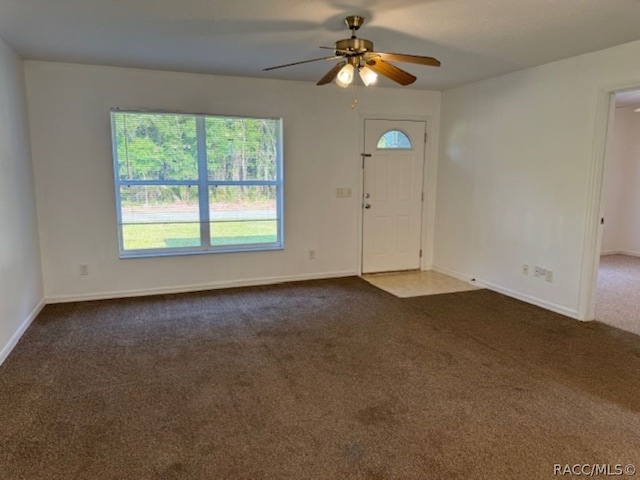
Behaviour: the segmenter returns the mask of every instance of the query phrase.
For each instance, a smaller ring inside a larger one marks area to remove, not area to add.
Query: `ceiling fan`
[[[403,54],[378,52],[374,51],[373,41],[356,37],[356,32],[364,22],[364,17],[353,15],[345,18],[345,23],[352,33],[350,38],[337,41],[334,47],[319,47],[334,50],[334,55],[291,63],[263,69],[267,71],[307,63],[324,60],[341,60],[318,81],[316,85],[326,85],[335,79],[337,84],[345,89],[353,82],[355,72],[358,72],[365,86],[375,83],[378,73],[404,86],[412,84],[416,80],[415,76],[387,62],[404,62],[437,67],[441,64],[437,59],[431,57]]]

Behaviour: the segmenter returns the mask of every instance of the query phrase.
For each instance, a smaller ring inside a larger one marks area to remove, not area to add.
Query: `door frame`
[[[577,316],[578,320],[589,321],[595,319],[595,312],[597,285],[603,230],[601,221],[604,217],[606,200],[607,165],[612,151],[613,122],[615,114],[615,93],[633,90],[640,90],[640,79],[629,82],[600,87],[597,93],[596,116],[588,197],[581,276]]]
[[[365,129],[365,120],[408,121],[418,121],[425,122],[425,130],[427,134],[427,140],[424,151],[422,188],[424,195],[421,217],[421,235],[420,244],[423,254],[420,260],[420,271],[431,269],[433,262],[434,228],[435,222],[436,174],[436,165],[438,142],[436,129],[431,116],[399,115],[385,114],[366,112],[359,112],[359,150],[356,162],[358,170],[358,210],[357,221],[359,225],[357,239],[357,253],[359,261],[358,274],[362,276],[363,268],[363,218],[364,170],[360,153],[364,153]]]

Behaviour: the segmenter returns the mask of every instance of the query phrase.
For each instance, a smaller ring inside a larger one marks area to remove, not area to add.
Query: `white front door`
[[[363,207],[363,242],[362,273],[368,273],[420,269],[421,244],[424,158],[426,137],[426,121],[417,121],[365,120],[364,146]]]

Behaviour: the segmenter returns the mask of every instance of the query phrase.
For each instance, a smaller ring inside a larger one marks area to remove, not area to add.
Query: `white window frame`
[[[131,258],[241,252],[280,250],[284,248],[283,193],[283,151],[282,118],[272,117],[256,117],[224,115],[198,114],[180,112],[125,109],[113,108],[110,113],[112,140],[112,150],[115,186],[116,214],[120,258]],[[194,117],[196,121],[198,180],[123,180],[119,178],[119,170],[117,140],[115,121],[116,114],[180,115]],[[198,188],[200,236],[200,246],[186,247],[175,247],[144,249],[125,249],[124,244],[121,199],[121,186],[170,186],[172,185],[193,186]],[[271,120],[277,121],[276,179],[272,181],[253,180],[233,181],[208,180],[205,118],[229,118]],[[210,227],[209,188],[218,186],[276,186],[277,241],[269,243],[215,246],[211,244]]]

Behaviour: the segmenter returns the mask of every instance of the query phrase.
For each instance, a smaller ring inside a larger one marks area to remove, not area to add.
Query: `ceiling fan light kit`
[[[341,60],[318,81],[316,85],[325,85],[335,79],[336,84],[343,88],[347,88],[350,84],[354,84],[356,70],[365,87],[376,83],[379,74],[403,86],[409,85],[416,81],[415,76],[388,62],[403,62],[438,67],[441,63],[436,59],[431,57],[403,54],[379,52],[374,51],[373,41],[357,37],[356,32],[364,22],[364,17],[353,15],[345,18],[345,23],[352,33],[351,38],[338,40],[333,47],[320,47],[333,50],[335,55],[296,62],[263,69],[267,71],[307,63],[324,60]]]

